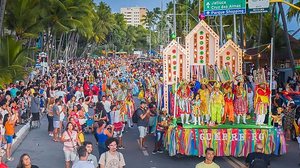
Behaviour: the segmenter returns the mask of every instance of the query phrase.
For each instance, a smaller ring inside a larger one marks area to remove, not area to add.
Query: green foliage
[[[11,82],[15,80],[21,79],[28,73],[28,69],[25,68],[26,64],[31,61],[27,56],[26,50],[23,49],[22,44],[22,43],[15,40],[11,37],[7,37],[0,38],[0,85]]]

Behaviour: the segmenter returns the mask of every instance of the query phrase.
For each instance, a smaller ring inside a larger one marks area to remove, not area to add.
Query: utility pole
[[[176,36],[176,0],[173,0],[173,32]]]
[[[237,35],[236,22],[236,16],[234,13],[233,18],[234,22],[233,20],[234,24],[234,29],[233,36],[233,40],[237,45]]]
[[[219,32],[220,36],[220,45],[222,48],[223,44],[223,23],[222,18],[223,20],[222,15],[220,15],[220,34]]]

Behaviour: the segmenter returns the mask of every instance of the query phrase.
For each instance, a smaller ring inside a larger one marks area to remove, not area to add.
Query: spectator
[[[77,145],[81,145],[79,140],[78,137],[77,132],[73,130],[74,127],[72,123],[70,122],[68,122],[66,126],[66,129],[61,138],[61,142],[65,143],[64,144],[63,150],[65,155],[65,164],[66,168],[70,168],[71,162],[73,162],[75,159],[76,155],[76,151]],[[79,157],[80,159],[80,154]]]
[[[211,148],[207,148],[205,151],[205,160],[202,162],[198,164],[197,164],[195,168],[220,168],[220,166],[213,162],[214,156],[214,150]]]
[[[93,148],[93,146],[91,142],[87,141],[86,140],[83,144],[83,145],[86,149],[88,153],[88,157],[87,160],[88,161],[94,165],[94,168],[97,168],[98,166],[98,164],[96,156],[92,154]],[[76,163],[79,159],[79,158],[77,155],[74,162],[76,165]]]
[[[146,149],[145,142],[145,138],[147,134],[147,128],[149,121],[150,110],[147,107],[147,105],[145,101],[141,101],[140,105],[140,109],[139,107],[136,112],[139,117],[137,124],[139,132],[139,141],[140,149],[144,150]]]
[[[34,165],[31,164],[31,160],[29,155],[25,153],[26,154],[21,155],[19,162],[17,166],[17,168],[39,168],[38,166]]]
[[[156,130],[155,147],[153,152],[152,153],[152,154],[156,154],[157,152],[159,153],[163,153],[163,149],[162,151],[163,145],[163,136],[168,126],[168,120],[167,111],[166,109],[162,109],[161,114],[158,116]]]
[[[266,167],[270,166],[270,161],[268,155],[264,154],[263,151],[263,145],[261,143],[257,143],[255,147],[255,152],[249,153],[246,159],[246,165],[250,168],[268,168]]]
[[[40,105],[40,100],[38,96],[38,93],[37,93],[32,94],[34,95],[31,99],[30,111],[32,114],[32,125],[33,127],[37,127],[37,121],[39,121],[39,117]]]
[[[284,113],[284,128],[286,135],[286,140],[291,140],[291,129],[293,128],[293,124],[295,119],[296,109],[296,105],[294,103],[290,103]]]
[[[55,102],[54,98],[51,97],[49,100],[47,108],[46,112],[47,110],[48,125],[48,132],[49,136],[53,136],[53,129],[54,131],[53,122],[53,107]]]
[[[88,162],[88,157],[89,155],[87,150],[85,146],[80,146],[77,151],[79,159],[80,160],[76,162],[72,167],[73,168],[94,168],[94,166],[89,160]]]
[[[60,127],[60,120],[59,122],[60,111],[58,106],[59,106],[61,102],[60,99],[56,98],[58,99],[55,99],[55,105],[53,107],[53,125],[54,129],[53,134],[53,141],[57,142],[59,141],[58,138],[59,140],[58,130]]]
[[[95,133],[95,137],[98,143],[98,150],[100,157],[101,155],[101,154],[107,151],[107,149],[105,145],[105,142],[108,138],[113,136],[114,128],[112,125],[110,125],[106,127],[106,123],[102,120],[101,119],[98,123],[98,127]]]
[[[114,138],[109,138],[105,143],[105,144],[109,150],[106,152],[102,154],[101,154],[99,162],[100,166],[100,168],[112,167],[123,168],[125,165],[125,161],[122,153],[118,152],[117,149],[118,144],[118,140]]]
[[[5,127],[5,138],[7,143],[6,156],[8,161],[13,161],[14,159],[15,158],[11,157],[11,146],[13,141],[13,137],[15,133],[15,125],[18,119],[17,115],[15,115],[11,112],[10,112],[4,116],[4,119],[3,124]]]

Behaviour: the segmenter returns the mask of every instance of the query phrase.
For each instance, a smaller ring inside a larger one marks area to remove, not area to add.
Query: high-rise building
[[[127,7],[125,8],[121,8],[120,12],[124,15],[124,19],[126,20],[128,25],[138,26],[139,25],[143,25],[145,27],[147,26],[142,22],[144,21],[142,21],[146,14],[147,10],[147,9],[143,7]]]

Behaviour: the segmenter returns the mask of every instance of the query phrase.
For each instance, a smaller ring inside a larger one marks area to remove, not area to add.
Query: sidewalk
[[[24,131],[20,131],[17,133],[21,134],[17,137],[20,139],[16,139],[14,145],[14,149],[19,146],[14,152],[12,156],[14,157],[14,161],[9,162],[5,163],[11,168],[16,167],[22,154],[26,153],[30,155],[32,164],[39,166],[41,168],[60,168],[64,167],[64,156],[62,148],[63,148],[63,143],[56,143],[52,141],[52,137],[48,136],[47,128],[48,124],[47,117],[43,117],[41,120],[41,127],[39,128],[33,129],[29,132],[29,125],[24,126]]]

